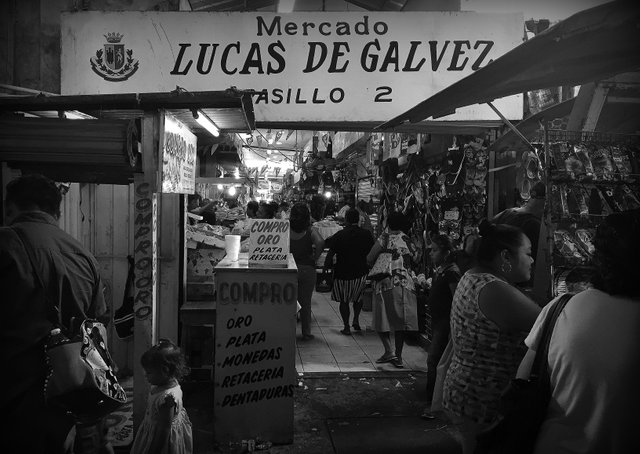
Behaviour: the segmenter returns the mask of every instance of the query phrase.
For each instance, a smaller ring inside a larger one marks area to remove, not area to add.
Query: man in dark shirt
[[[546,188],[543,182],[537,182],[532,188],[530,192],[530,198],[524,206],[517,208],[510,208],[501,212],[494,217],[491,222],[498,224],[508,224],[520,228],[527,236],[531,242],[531,249],[534,260],[535,260],[538,248],[538,242],[542,216],[544,212]]]
[[[520,228],[530,240],[531,244],[531,250],[534,263],[537,258],[538,247],[541,224],[541,220],[544,213],[546,190],[544,182],[537,182],[530,191],[530,198],[523,207],[515,208],[510,208],[501,212],[494,217],[491,222],[498,224],[505,224],[514,226]],[[518,285],[525,289],[529,289],[533,287],[535,266],[533,266],[530,281]]]
[[[349,322],[350,312],[349,303],[352,302],[354,307],[353,329],[360,332],[359,317],[362,307],[361,294],[365,286],[368,267],[366,259],[367,255],[374,244],[374,239],[371,232],[358,227],[359,214],[356,209],[350,208],[345,215],[346,227],[324,241],[326,246],[330,249],[324,264],[325,269],[331,267],[335,253],[336,263],[334,269],[334,278],[332,290],[332,299],[340,303],[339,307],[345,328],[340,332],[346,335],[351,335]]]
[[[4,452],[22,452],[32,454],[60,452],[72,445],[74,422],[64,412],[45,406],[43,391],[47,369],[44,356],[44,343],[52,328],[50,305],[61,305],[60,322],[69,328],[72,316],[81,321],[88,316],[105,322],[109,320],[97,261],[79,242],[58,227],[60,212],[61,195],[55,183],[41,175],[27,175],[10,182],[6,188],[6,227],[0,227],[0,287],[2,315],[0,323],[0,361],[4,383],[2,387],[0,410],[4,417],[0,442]],[[39,284],[24,243],[29,243],[44,286]],[[83,435],[100,431],[92,422],[79,428]]]

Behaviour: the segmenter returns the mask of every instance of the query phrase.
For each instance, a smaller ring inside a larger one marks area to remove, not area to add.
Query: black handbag
[[[332,270],[328,269],[323,269],[321,273],[319,273],[316,284],[316,292],[320,293],[324,293],[331,292],[333,284],[333,274]]]
[[[531,370],[529,379],[513,379],[503,394],[501,401],[503,418],[498,424],[488,431],[478,435],[475,454],[508,454],[512,453],[529,454],[533,452],[540,428],[546,416],[547,411],[551,396],[551,390],[548,366],[548,359],[549,343],[557,318],[573,295],[569,294],[563,294],[550,310],[544,322],[540,341]]]
[[[105,417],[122,406],[127,402],[126,392],[119,383],[115,374],[115,364],[107,348],[105,325],[96,320],[86,319],[80,323],[79,329],[64,326],[62,322],[61,305],[55,305],[49,298],[37,265],[32,247],[18,229],[14,229],[22,241],[32,266],[36,280],[43,289],[49,308],[48,318],[54,327],[44,343],[45,356],[48,370],[44,391],[45,402],[50,406],[70,413],[79,420],[91,421]]]

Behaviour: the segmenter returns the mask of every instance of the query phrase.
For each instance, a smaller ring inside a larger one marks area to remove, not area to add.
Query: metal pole
[[[501,113],[491,102],[485,103],[490,107],[513,132],[526,144],[535,152],[535,148],[523,134],[505,117]]]

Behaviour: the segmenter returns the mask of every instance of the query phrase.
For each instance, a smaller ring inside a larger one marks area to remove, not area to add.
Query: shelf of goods
[[[549,140],[545,146],[548,169],[547,194],[547,222],[551,228],[548,236],[549,248],[552,252],[550,273],[553,297],[568,291],[574,293],[587,288],[594,272],[593,258],[595,230],[603,218],[612,213],[640,208],[640,136],[618,136],[593,133],[578,133],[549,130]]]

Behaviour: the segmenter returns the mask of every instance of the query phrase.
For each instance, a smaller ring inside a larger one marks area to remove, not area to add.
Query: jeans
[[[302,265],[298,265],[298,301],[301,306],[300,314],[301,316],[302,334],[305,335],[311,334],[311,305],[312,295],[315,288],[316,280],[316,271],[314,266]]]
[[[450,328],[450,323],[448,319],[434,319],[432,322],[432,339],[428,349],[427,366],[427,383],[426,387],[427,395],[427,401],[431,403],[433,395],[437,372],[437,367],[449,340]]]

